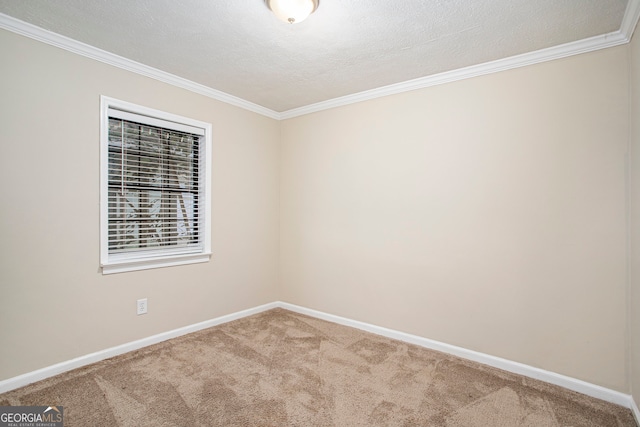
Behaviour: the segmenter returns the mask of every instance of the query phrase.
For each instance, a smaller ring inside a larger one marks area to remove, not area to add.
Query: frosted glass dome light
[[[268,6],[276,16],[278,19],[291,24],[301,22],[317,9],[319,0],[265,0]]]

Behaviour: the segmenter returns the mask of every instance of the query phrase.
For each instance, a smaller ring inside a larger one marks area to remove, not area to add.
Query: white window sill
[[[167,267],[172,266],[209,262],[211,255],[210,253],[200,253],[196,254],[181,255],[170,257],[166,257],[159,259],[129,260],[101,264],[103,275],[111,274],[134,271]]]

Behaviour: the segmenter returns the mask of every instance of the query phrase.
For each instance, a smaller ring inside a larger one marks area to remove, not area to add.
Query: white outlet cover
[[[143,299],[141,299],[137,300],[137,314],[139,315],[148,313],[147,312],[147,299],[145,298]]]

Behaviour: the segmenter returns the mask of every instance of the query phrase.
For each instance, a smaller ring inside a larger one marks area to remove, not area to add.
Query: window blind
[[[201,155],[200,140],[204,130],[190,126],[110,108],[108,114],[108,249],[110,256],[144,255],[148,256],[197,252],[203,250],[202,208]]]

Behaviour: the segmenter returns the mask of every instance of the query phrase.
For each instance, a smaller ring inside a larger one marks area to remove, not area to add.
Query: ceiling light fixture
[[[292,24],[301,22],[317,9],[320,0],[265,0],[267,5],[277,18],[285,22]]]

